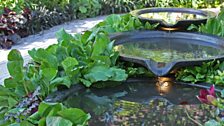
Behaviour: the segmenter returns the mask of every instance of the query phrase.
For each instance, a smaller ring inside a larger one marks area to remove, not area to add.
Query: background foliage
[[[223,1],[221,0],[49,0],[51,1],[43,0],[0,0],[0,17],[6,13],[5,10],[10,10],[11,13],[14,13],[14,15],[10,15],[11,17],[7,19],[7,22],[2,21],[6,18],[0,18],[0,27],[2,31],[0,34],[0,48],[10,48],[12,44],[14,44],[18,41],[20,37],[24,37],[28,35],[37,33],[43,30],[49,29],[53,26],[75,19],[80,19],[97,16],[98,15],[102,15],[116,13],[126,13],[132,10],[144,8],[149,7],[179,7],[196,8],[200,8],[215,7],[220,6]],[[25,16],[23,17],[24,22],[16,23],[16,26],[9,28],[14,30],[13,37],[9,34],[7,29],[2,29],[1,26],[10,26],[10,22],[15,22],[14,20],[22,20],[17,17]],[[24,16],[24,13],[29,15]]]

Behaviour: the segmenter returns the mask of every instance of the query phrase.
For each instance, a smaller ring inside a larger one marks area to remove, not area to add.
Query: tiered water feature
[[[124,82],[101,82],[100,84],[96,84],[95,87],[87,89],[79,85],[74,86],[73,88],[59,91],[53,94],[46,99],[46,101],[62,101],[67,107],[75,107],[83,109],[92,115],[89,125],[91,126],[130,125],[135,126],[140,125],[144,126],[156,125],[167,126],[178,125],[183,126],[196,125],[198,123],[203,123],[213,117],[212,110],[214,109],[212,106],[201,104],[196,98],[200,89],[209,87],[183,83],[175,81],[172,74],[175,70],[185,66],[201,65],[204,62],[210,61],[215,59],[222,60],[224,59],[224,40],[215,36],[199,34],[195,33],[183,32],[151,31],[135,31],[133,32],[117,33],[111,35],[111,40],[115,40],[115,49],[120,52],[120,59],[127,62],[131,62],[145,67],[150,71],[156,75],[156,77],[150,78],[141,77],[131,78]],[[169,24],[168,27],[175,28],[175,23],[172,27]],[[208,12],[203,12],[205,17]],[[203,17],[202,23],[206,21]],[[186,8],[182,10],[186,13]],[[162,23],[160,23],[161,27],[164,27]],[[177,23],[179,29],[181,25]],[[191,24],[195,22],[190,20]],[[194,20],[198,24],[198,20]],[[190,11],[196,15],[199,13],[194,13]]]

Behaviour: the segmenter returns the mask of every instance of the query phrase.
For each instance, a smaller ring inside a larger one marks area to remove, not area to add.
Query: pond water
[[[222,47],[212,46],[214,45],[203,44],[202,42],[194,40],[192,43],[189,38],[189,42],[185,40],[176,38],[175,39],[167,38],[161,38],[159,39],[150,39],[150,41],[141,41],[141,40],[133,42],[127,42],[122,44],[115,47],[116,50],[120,52],[120,54],[127,57],[131,57],[147,59],[151,59],[157,62],[167,63],[175,61],[182,61],[197,60],[201,60],[208,59],[223,55],[224,51]]]
[[[174,25],[175,24],[179,21],[182,20],[188,20],[203,19],[207,17],[203,15],[201,15],[188,13],[176,12],[151,12],[149,13],[145,13],[140,15],[140,17],[152,19],[163,20],[167,23],[170,24]]]
[[[80,108],[91,114],[92,117],[89,123],[90,126],[112,126],[117,125],[144,126],[154,126],[152,125],[161,126],[183,126],[196,125],[195,121],[201,123],[205,122],[212,117],[213,108],[207,105],[203,105],[199,103],[195,96],[198,95],[199,88],[194,88],[190,86],[186,86],[176,83],[172,83],[168,77],[168,81],[163,79],[159,83],[157,79],[146,79],[130,80],[126,82],[120,83],[116,83],[117,87],[116,85],[112,87],[108,85],[112,85],[116,84],[113,82],[98,83],[96,87],[98,88],[92,88],[89,89],[83,88],[79,90],[71,89],[70,88],[67,94],[58,92],[55,95],[53,99],[47,101],[62,101],[65,106],[70,107],[75,107]],[[104,87],[105,88],[99,88],[100,87]],[[66,90],[62,92],[67,92]],[[106,85],[109,87],[105,87]],[[61,94],[63,98],[60,96]]]

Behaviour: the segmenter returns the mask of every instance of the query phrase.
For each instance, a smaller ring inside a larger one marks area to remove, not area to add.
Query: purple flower
[[[201,101],[201,102],[206,104],[215,105],[216,97],[215,90],[215,86],[213,85],[209,88],[211,89],[201,89],[200,92],[199,96],[196,97]]]

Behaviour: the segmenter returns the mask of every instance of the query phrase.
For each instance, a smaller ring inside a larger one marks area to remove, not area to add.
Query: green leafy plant
[[[20,38],[20,36],[16,33],[18,33],[18,29],[19,29],[28,21],[30,16],[30,12],[29,9],[24,9],[22,14],[18,14],[15,12],[7,8],[4,8],[4,13],[1,15],[0,16],[0,47],[6,49],[10,48],[12,44],[15,44]]]
[[[186,82],[196,83],[201,82],[205,82],[213,84],[222,85],[224,84],[224,62],[214,61],[206,63],[205,64],[204,62],[202,66],[190,67],[183,68],[176,73],[176,79],[179,80]]]
[[[137,18],[133,16],[130,14],[126,14],[121,16],[113,14],[109,16],[102,22],[101,22],[95,26],[92,30],[95,31],[103,31],[109,33],[120,32],[136,30],[149,30],[154,29],[159,25],[157,24],[149,24],[148,22],[144,24]]]
[[[220,6],[223,1],[221,0],[156,0],[156,7],[175,7],[190,8],[212,8]]]
[[[4,13],[4,8],[9,8],[9,9],[18,13],[22,12],[23,10],[27,5],[27,1],[25,0],[0,0],[0,4],[1,2],[0,7],[0,14]]]
[[[140,9],[146,7],[151,7],[155,6],[155,1],[153,0],[137,0],[139,1],[133,0],[101,0],[102,7],[101,14],[105,14],[118,13],[126,13],[136,9]]]
[[[206,24],[203,24],[197,27],[198,26],[192,25],[187,29],[190,30],[195,30],[199,32],[204,33],[210,34],[217,35],[221,37],[224,37],[224,27],[223,29],[224,21],[224,9],[221,9],[221,11],[217,17],[215,18],[211,18],[207,20]]]
[[[114,42],[109,39],[108,33],[112,33],[114,32],[148,28],[152,29],[154,26],[148,24],[144,25],[136,18],[129,15],[125,15],[121,16],[111,15],[104,21],[89,31],[82,34],[77,34],[73,36],[65,32],[64,30],[60,30],[57,34],[58,43],[50,46],[45,49],[33,49],[28,52],[32,59],[29,63],[24,66],[24,61],[19,51],[15,49],[11,50],[8,56],[8,65],[7,63],[8,70],[11,76],[10,78],[5,79],[4,84],[0,88],[0,104],[1,102],[0,111],[0,124],[3,125],[42,125],[41,126],[58,124],[75,125],[86,125],[86,121],[90,118],[80,110],[71,108],[66,109],[60,104],[47,105],[43,101],[49,94],[57,90],[61,86],[68,88],[72,85],[77,84],[82,84],[88,87],[92,86],[96,82],[114,81],[118,82],[126,80],[128,76],[135,74],[144,74],[145,69],[131,66],[127,68],[118,64],[117,60],[120,54],[114,50],[113,47]],[[70,119],[70,113],[77,113],[77,116],[81,115],[85,119],[74,118]],[[118,26],[119,22],[111,23],[117,19],[120,19],[122,25]],[[101,85],[98,83],[97,87],[103,87],[106,85]],[[42,107],[47,106],[49,107]]]
[[[95,16],[99,15],[101,7],[101,5],[99,1],[100,0],[71,0],[70,3],[72,7],[73,11],[75,11],[76,14],[78,18],[94,17]]]
[[[29,0],[30,7],[34,10],[37,8],[42,6],[43,7],[44,7],[49,10],[52,11],[55,9],[63,9],[70,4],[70,0],[53,0],[49,1],[41,0]]]
[[[34,34],[39,32],[50,28],[56,25],[58,25],[76,18],[76,16],[73,10],[72,11],[70,6],[66,6],[62,9],[58,8],[53,9],[55,10],[50,10],[48,9],[44,6],[39,6],[35,8],[36,9],[32,11],[32,19],[25,23],[24,27],[22,27],[20,32],[24,31],[28,33],[26,34]]]

